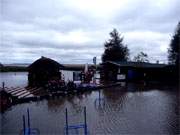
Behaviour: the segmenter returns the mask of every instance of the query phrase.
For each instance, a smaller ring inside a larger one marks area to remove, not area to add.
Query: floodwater
[[[27,77],[28,73],[26,72],[0,72],[0,87],[2,87],[2,82],[5,82],[5,86],[10,87],[16,87],[20,86],[18,87],[23,87],[27,86],[28,82],[28,75]]]
[[[10,87],[23,87],[27,86],[28,82],[28,72],[0,72],[0,87],[2,86],[2,82],[5,82],[5,86]],[[64,81],[73,80],[73,75],[71,71],[61,71],[62,73],[65,77],[64,79],[66,80]]]
[[[92,135],[97,134],[139,134],[179,134],[180,132],[179,127],[180,117],[179,110],[180,112],[179,99],[179,92],[177,86],[161,84],[153,84],[149,85],[145,84],[135,84],[131,83],[125,84],[125,83],[121,86],[91,92],[87,92],[83,94],[75,95],[64,97],[60,97],[48,100],[44,100],[36,102],[32,102],[20,104],[13,106],[7,110],[7,111],[0,115],[1,119],[1,129],[2,134],[19,134],[23,126],[22,115],[26,113],[26,109],[29,108],[30,110],[31,128],[38,128],[41,134],[45,135],[60,134],[64,134],[65,118],[65,107],[68,111],[69,124],[75,125],[83,123],[83,107],[86,106],[87,110],[87,117],[88,133]],[[72,130],[71,129],[70,133],[75,135],[76,131]],[[79,133],[83,134],[83,130],[79,130]]]

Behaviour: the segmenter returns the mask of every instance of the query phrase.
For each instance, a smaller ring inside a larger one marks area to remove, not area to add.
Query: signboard
[[[127,77],[123,74],[118,74],[117,76],[117,80],[125,80],[126,78]]]

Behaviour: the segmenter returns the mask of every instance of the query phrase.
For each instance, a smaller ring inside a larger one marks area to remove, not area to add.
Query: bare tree
[[[136,54],[138,55],[134,57],[133,61],[138,62],[149,62],[148,57],[148,55],[146,53],[142,52],[138,53],[140,54]]]

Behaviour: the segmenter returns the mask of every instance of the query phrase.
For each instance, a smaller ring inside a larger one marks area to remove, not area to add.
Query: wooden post
[[[101,98],[100,93],[100,89],[99,92],[99,105],[100,107],[100,102]]]
[[[26,130],[25,117],[23,114],[23,135],[25,135]]]
[[[66,135],[68,135],[68,116],[67,107],[66,110]]]
[[[84,134],[87,135],[87,127],[86,114],[86,107],[84,107],[84,127],[85,125],[84,130]]]
[[[5,89],[5,82],[2,82],[2,87],[4,91]]]

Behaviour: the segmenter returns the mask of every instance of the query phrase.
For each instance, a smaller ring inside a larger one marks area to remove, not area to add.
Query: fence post
[[[86,107],[84,107],[84,125],[85,123],[84,127],[85,125],[84,130],[84,134],[87,135],[87,127],[86,114]]]
[[[25,135],[26,130],[25,117],[23,114],[23,135]]]
[[[67,107],[66,110],[66,135],[68,135],[68,116]]]
[[[101,100],[100,89],[99,92],[99,107],[101,104]]]
[[[28,127],[30,130],[30,118],[29,109],[27,109],[28,119]]]
[[[2,87],[3,89],[1,90],[5,90],[5,82],[2,82]]]

